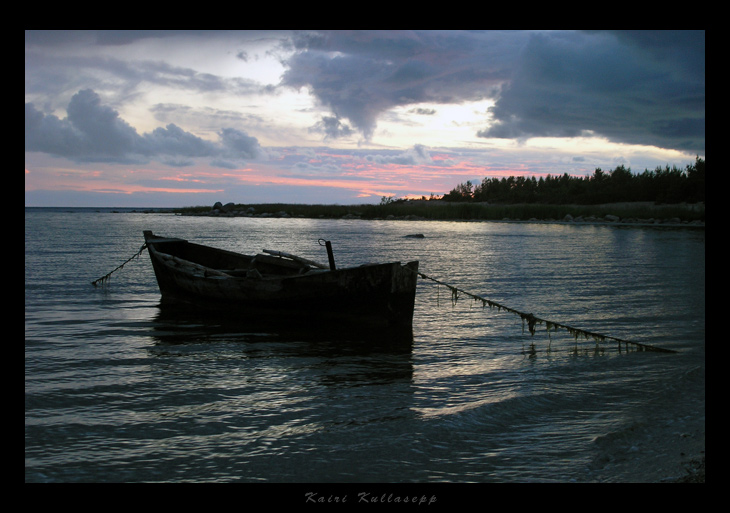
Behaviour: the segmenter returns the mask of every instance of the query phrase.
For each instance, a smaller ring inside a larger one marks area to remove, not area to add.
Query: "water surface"
[[[685,425],[704,417],[705,279],[705,230],[596,225],[184,217],[174,215],[26,209],[25,233],[25,482],[423,482],[640,481],[636,464],[643,456],[632,436],[654,426],[669,426],[672,436],[686,436]],[[516,309],[584,329],[677,350],[678,354],[618,352],[612,344],[577,343],[568,333],[524,332],[520,318],[462,297],[454,303],[449,289],[419,279],[412,337],[407,339],[331,330],[329,326],[298,327],[245,324],[192,311],[162,309],[147,252],[114,273],[108,286],[95,288],[90,284],[139,251],[144,230],[247,253],[275,249],[326,262],[326,253],[316,240],[331,239],[338,267],[377,261],[419,259],[422,273]],[[640,471],[651,480],[653,469]],[[404,236],[423,232],[423,239]]]

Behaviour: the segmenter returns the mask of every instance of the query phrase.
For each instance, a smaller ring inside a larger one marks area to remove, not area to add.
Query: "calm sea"
[[[653,471],[633,437],[643,437],[653,428],[704,419],[705,361],[705,229],[600,225],[181,217],[172,214],[28,208],[25,214],[25,482],[233,482],[380,483],[556,481],[601,482],[651,478]],[[387,337],[333,331],[326,324],[296,328],[244,324],[197,313],[163,310],[147,251],[113,274],[108,285],[95,288],[91,284],[139,251],[145,230],[246,253],[275,249],[326,262],[327,256],[317,239],[331,239],[338,267],[369,262],[419,259],[421,272],[462,289],[536,316],[608,335],[677,350],[677,354],[618,351],[614,344],[577,343],[568,332],[546,332],[543,326],[531,337],[518,317],[461,297],[454,302],[449,288],[419,279],[412,339],[391,344]]]

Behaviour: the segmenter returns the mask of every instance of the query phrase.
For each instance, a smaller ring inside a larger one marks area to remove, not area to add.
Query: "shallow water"
[[[705,230],[592,225],[180,217],[175,215],[27,209],[25,249],[25,482],[422,482],[635,481],[637,472],[620,463],[642,455],[632,453],[632,434],[655,422],[691,423],[704,416],[705,300]],[[569,333],[539,331],[531,338],[519,317],[462,297],[453,302],[450,289],[419,279],[412,337],[394,340],[383,334],[332,332],[329,326],[298,327],[244,324],[197,313],[163,309],[147,252],[114,273],[108,286],[94,288],[91,284],[140,250],[144,230],[247,253],[274,248],[322,262],[328,258],[317,239],[331,239],[338,267],[376,261],[418,259],[423,273],[506,306],[591,331],[677,350],[678,354],[617,351],[613,344],[577,343]],[[423,232],[423,239],[404,236]],[[534,343],[535,355],[525,352]]]

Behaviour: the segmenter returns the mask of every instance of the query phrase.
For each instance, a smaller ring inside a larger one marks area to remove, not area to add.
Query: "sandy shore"
[[[637,432],[627,438],[627,444],[624,451],[606,464],[601,473],[605,473],[605,481],[614,482],[654,483],[663,482],[704,482],[705,474],[705,424],[703,415],[701,419],[681,419],[675,423],[669,422],[659,426],[645,429],[637,428]]]
[[[647,483],[670,482],[704,482],[705,472],[705,373],[704,364],[688,371],[692,378],[690,383],[668,399],[661,409],[662,413],[649,420],[634,423],[620,431],[596,440],[598,455],[591,466],[591,473],[597,482],[626,482]]]

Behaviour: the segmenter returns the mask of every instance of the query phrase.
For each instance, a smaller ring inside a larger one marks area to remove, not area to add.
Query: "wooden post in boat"
[[[336,268],[332,249],[330,241],[323,239],[318,239],[318,243],[320,246],[325,245],[327,251],[329,263],[330,270],[334,271]]]
[[[325,243],[329,262],[330,270],[334,271],[336,268],[331,242],[327,240]]]

